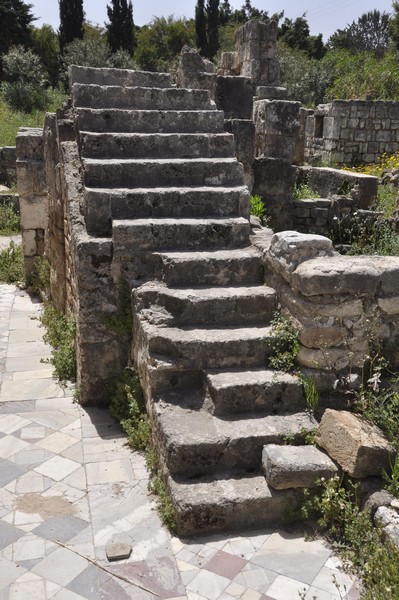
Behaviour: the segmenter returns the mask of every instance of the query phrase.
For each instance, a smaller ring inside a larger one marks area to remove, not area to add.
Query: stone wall
[[[31,271],[36,257],[43,256],[45,247],[45,233],[47,226],[47,192],[44,159],[43,130],[34,128],[20,128],[16,140],[16,167],[21,219],[22,244],[25,266],[25,271],[28,275]]]
[[[15,174],[16,168],[16,150],[15,146],[7,146],[3,147],[0,147],[0,183],[4,183],[8,182],[10,172]]]
[[[261,235],[254,243],[262,249],[269,282],[277,291],[280,303],[284,311],[294,319],[300,328],[301,349],[298,358],[299,365],[303,368],[312,370],[319,381],[327,386],[344,375],[355,374],[361,370],[372,350],[371,341],[385,347],[385,352],[390,352],[394,365],[399,367],[399,354],[397,342],[399,333],[399,257],[361,256],[342,256],[334,251],[330,240],[322,236],[301,234],[292,230],[275,234],[266,243]]]
[[[317,106],[313,115],[308,116],[305,135],[305,157],[308,162],[323,161],[328,163],[347,164],[372,163],[384,152],[393,153],[399,150],[399,102],[347,100],[335,100],[331,103]]]

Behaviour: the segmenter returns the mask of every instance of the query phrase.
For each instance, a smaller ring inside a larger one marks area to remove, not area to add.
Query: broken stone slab
[[[399,548],[399,512],[393,507],[380,506],[377,510],[374,518],[376,523],[382,526],[384,533],[389,540]]]
[[[107,545],[106,548],[106,554],[108,561],[116,561],[126,559],[130,557],[132,551],[132,547],[130,544],[114,542]]]
[[[339,471],[334,463],[327,455],[314,446],[297,446],[269,444],[263,447],[262,464],[264,473],[268,484],[272,487],[279,490],[293,488],[297,488],[314,487],[317,480],[324,478],[330,478]]]
[[[353,477],[360,478],[371,476],[380,476],[383,469],[389,472],[395,456],[395,450],[377,426],[368,422],[364,418],[346,411],[338,411],[331,409],[327,409],[322,418],[316,436],[316,443],[328,453],[330,457],[340,465],[344,471]]]

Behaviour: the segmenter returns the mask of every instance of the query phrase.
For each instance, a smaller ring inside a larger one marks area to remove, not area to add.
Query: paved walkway
[[[305,541],[301,535],[282,531],[258,531],[240,536],[213,535],[191,540],[181,540],[171,537],[159,521],[153,498],[147,494],[148,477],[143,457],[125,447],[119,427],[105,410],[83,408],[73,402],[73,389],[62,389],[51,377],[52,368],[41,359],[48,357],[49,349],[42,341],[43,330],[37,318],[42,307],[13,286],[0,285],[0,600],[126,600],[130,599],[245,600],[314,600],[358,599],[359,593],[352,579],[340,570],[340,564],[322,540]],[[112,540],[132,544],[133,550],[129,559],[110,564],[106,557],[105,548]]]

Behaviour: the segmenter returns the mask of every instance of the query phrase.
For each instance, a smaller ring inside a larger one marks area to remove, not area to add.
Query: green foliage
[[[300,335],[299,329],[295,327],[291,320],[280,313],[275,313],[273,320],[271,321],[272,333],[272,352],[269,358],[269,366],[273,369],[289,372],[295,370],[296,362],[296,358],[300,349],[300,343],[299,339]]]
[[[106,25],[108,43],[113,53],[122,50],[133,56],[135,44],[135,37],[132,2],[127,0],[111,0],[111,5],[107,5],[107,13],[109,21]]]
[[[76,323],[73,315],[66,315],[60,314],[51,302],[47,302],[44,306],[43,312],[40,318],[41,323],[45,326],[46,332],[43,337],[44,341],[52,346],[51,357],[47,362],[53,364],[55,376],[61,381],[76,381],[76,358],[75,349]]]
[[[207,56],[207,47],[206,24],[205,0],[197,0],[195,11],[195,19],[196,41],[196,45],[200,52],[202,56]]]
[[[135,58],[140,68],[145,70],[158,71],[170,71],[173,67],[174,61],[184,45],[195,46],[195,26],[193,20],[179,19],[170,16],[166,19],[163,17],[157,17],[152,20],[149,25],[141,27],[137,35],[137,47],[135,53]]]
[[[375,208],[376,211],[381,211],[384,213],[384,217],[387,218],[391,217],[394,211],[397,207],[398,189],[392,184],[386,184],[384,185],[378,185],[377,194],[377,202]]]
[[[11,108],[25,112],[30,112],[34,109],[44,110],[46,103],[46,93],[45,89],[46,77],[44,69],[40,62],[39,58],[30,50],[25,50],[21,45],[13,48],[3,57],[3,67],[5,79],[1,85],[1,93],[4,99]]]
[[[399,499],[399,455],[397,455],[392,465],[391,464],[391,469],[388,474],[384,469],[383,473],[383,477],[385,481],[385,489]]]
[[[352,480],[342,481],[337,476],[328,480],[321,480],[316,488],[311,490],[305,490],[301,510],[301,517],[316,519],[319,526],[325,529],[332,543],[352,564],[360,576],[366,591],[362,597],[366,600],[391,600],[399,597],[399,571],[397,567],[399,558],[399,551],[393,544],[386,540],[381,529],[374,527],[367,511],[361,511],[357,505],[358,484],[353,484]]]
[[[59,7],[60,21],[59,36],[60,48],[63,53],[65,46],[77,39],[83,39],[83,25],[84,21],[83,0],[59,0]]]
[[[350,99],[393,100],[399,100],[399,72],[397,66],[397,56],[393,51],[386,52],[383,58],[379,59],[371,52],[365,51],[355,54],[343,49],[329,51],[322,61],[323,67],[330,71],[332,81],[327,90],[324,101],[330,101],[335,98]]]
[[[7,283],[18,283],[23,282],[25,277],[24,268],[24,260],[21,246],[18,246],[11,242],[9,247],[0,251],[0,281]]]
[[[59,40],[57,35],[50,25],[44,24],[41,28],[31,27],[32,45],[32,49],[39,58],[41,63],[45,69],[51,86],[57,86],[60,72],[60,51]]]
[[[317,390],[315,381],[314,377],[301,375],[300,379],[301,379],[305,394],[305,398],[308,409],[314,414],[318,408],[319,402],[319,394]]]
[[[394,224],[386,220],[384,216],[378,215],[372,218],[361,219],[356,212],[351,215],[340,218],[334,216],[334,224],[330,236],[334,243],[340,245],[349,246],[349,250],[345,248],[345,253],[353,255],[366,255],[399,256],[399,234],[396,232]]]
[[[304,199],[309,199],[320,198],[320,194],[313,189],[306,183],[302,183],[300,184],[295,184],[291,191],[293,199],[299,200]]]
[[[120,423],[123,430],[127,436],[129,446],[135,449],[139,449],[143,450],[147,448],[150,440],[151,424],[145,412],[144,400],[142,391],[137,373],[132,369],[127,368],[120,379],[110,385],[111,397],[109,408],[111,413]]]
[[[86,32],[83,39],[76,39],[67,45],[64,50],[63,60],[66,66],[73,64],[101,68],[135,68],[135,64],[130,56],[127,52],[120,50],[113,54],[106,38],[97,28],[93,28]]]
[[[26,282],[30,292],[38,297],[43,301],[47,299],[49,295],[50,283],[50,266],[46,256],[37,256],[34,261],[33,265]]]
[[[13,202],[8,202],[4,203],[0,203],[0,235],[12,235],[20,232],[20,216],[18,211],[16,210]]]
[[[262,201],[261,197],[258,195],[250,195],[251,209],[251,214],[259,218],[263,226],[267,226],[268,224],[269,218],[266,213],[266,210]]]
[[[149,490],[157,496],[157,505],[160,516],[163,523],[172,533],[176,528],[176,523],[175,510],[169,495],[165,484],[160,473],[159,461],[155,449],[151,446],[146,455],[147,465],[150,471],[150,479]]]
[[[206,55],[208,59],[213,60],[220,47],[219,40],[219,4],[220,0],[207,0],[206,10],[207,24],[207,38]]]
[[[34,17],[31,11],[32,5],[26,3],[21,0],[0,0],[0,78],[2,74],[1,59],[14,45],[22,45],[25,49],[29,46],[31,42],[29,25],[34,21]]]
[[[390,15],[386,12],[381,12],[378,10],[373,10],[361,15],[357,21],[354,21],[343,30],[338,29],[330,38],[328,42],[329,47],[333,49],[343,49],[348,50],[354,54],[364,51],[373,52],[377,58],[381,58],[388,49],[389,41],[389,27]]]
[[[302,15],[294,20],[286,18],[279,28],[278,33],[278,38],[285,44],[291,48],[303,51],[309,58],[314,58],[318,60],[322,58],[326,52],[326,49],[323,43],[322,34],[315,36],[310,36],[309,25],[305,15]]]

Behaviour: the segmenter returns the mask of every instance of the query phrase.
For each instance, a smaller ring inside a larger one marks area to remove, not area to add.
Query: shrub
[[[291,191],[293,199],[299,200],[303,199],[307,199],[320,198],[320,194],[312,188],[306,183],[302,183],[300,184],[295,184]]]
[[[1,92],[4,99],[11,108],[25,112],[30,112],[34,109],[44,110],[46,103],[46,73],[37,56],[30,50],[26,50],[21,46],[15,46],[3,58],[3,67],[5,76],[5,80],[1,85]]]
[[[296,365],[296,358],[300,350],[299,329],[295,327],[292,321],[288,318],[279,313],[275,313],[273,320],[271,321],[272,331],[272,353],[269,359],[269,364],[271,368],[288,372],[294,370]]]
[[[6,203],[4,204],[0,204],[0,235],[10,235],[18,233],[20,230],[20,216],[18,212],[12,203]]]
[[[23,282],[25,277],[24,268],[24,261],[21,246],[15,244],[11,242],[9,247],[1,251],[0,252],[0,281],[7,283],[18,283]]]
[[[43,314],[40,318],[41,323],[46,327],[46,332],[43,337],[44,341],[52,346],[51,358],[48,360],[54,367],[55,376],[61,381],[76,381],[76,360],[75,347],[76,325],[74,315],[68,315],[60,314],[52,303],[48,302],[44,306]]]

